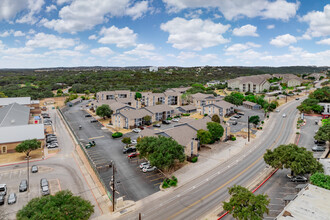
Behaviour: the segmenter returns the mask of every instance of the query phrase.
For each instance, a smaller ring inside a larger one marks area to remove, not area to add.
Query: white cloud
[[[1,33],[0,32],[0,37],[7,37],[11,35],[12,31],[13,30],[9,31],[5,31]]]
[[[131,46],[135,46],[136,44],[136,40],[137,34],[127,27],[120,29],[114,26],[113,26],[109,28],[107,28],[103,27],[100,32],[99,34],[103,36],[98,41],[99,43],[106,44],[116,44],[117,47],[121,48],[125,48]]]
[[[317,44],[321,44],[330,45],[330,38],[326,38],[328,39],[324,39],[316,42]]]
[[[219,59],[218,55],[216,54],[204,54],[206,55],[201,55],[200,58],[202,62],[207,63],[213,61],[218,61]]]
[[[28,7],[28,13],[23,16],[15,21],[18,23],[23,23],[34,24],[37,22],[37,18],[35,18],[35,14],[38,14],[41,10],[44,4],[45,4],[44,0],[30,0],[26,1],[28,2],[27,9]]]
[[[257,27],[249,24],[247,25],[245,25],[239,28],[235,28],[233,31],[233,34],[236,36],[252,36],[256,37],[260,36],[255,32],[257,31]]]
[[[152,44],[139,44],[132,50],[124,52],[125,57],[127,55],[134,56],[140,59],[156,61],[160,61],[164,58],[160,55],[154,52],[155,48]]]
[[[24,36],[26,35],[21,31],[15,31],[14,34],[15,37],[19,37]]]
[[[52,50],[53,49],[65,48],[72,47],[76,45],[76,43],[74,39],[69,39],[58,37],[54,35],[42,33],[37,33],[33,38],[26,42],[26,46],[35,48],[44,47],[48,48]]]
[[[21,11],[27,7],[27,1],[25,0],[1,0],[0,3],[0,21],[3,20],[3,19],[8,21],[9,20],[13,19],[16,15],[17,13]]]
[[[48,12],[48,13],[54,10],[58,10],[57,9],[56,5],[52,5],[54,4],[51,5],[46,7],[46,12]]]
[[[230,20],[238,18],[244,16],[251,18],[255,17],[260,16],[264,18],[270,18],[274,19],[287,20],[290,18],[295,16],[300,4],[299,2],[293,3],[288,2],[284,0],[278,0],[274,1],[266,0],[254,0],[252,1],[242,0],[182,0],[163,0],[167,7],[170,12],[178,12],[184,9],[191,8],[216,8],[223,14],[226,19]]]
[[[84,50],[88,48],[88,46],[84,44],[81,44],[74,47],[75,52],[76,51],[80,51]]]
[[[47,56],[54,55],[55,55],[59,57],[78,57],[83,56],[80,52],[71,50],[54,50],[50,51],[43,54]]]
[[[177,57],[177,59],[184,60],[191,59],[193,59],[199,56],[194,52],[185,52],[181,51]]]
[[[61,5],[65,3],[69,3],[73,1],[74,0],[57,0],[57,5]]]
[[[272,25],[267,25],[267,29],[274,29],[275,27],[275,25],[271,24]]]
[[[174,48],[181,49],[185,49],[202,50],[203,48],[207,48],[215,46],[229,42],[229,40],[224,38],[222,35],[224,33],[229,29],[230,25],[224,25],[220,23],[215,23],[209,20],[205,20],[197,19],[187,20],[183,18],[177,17],[165,23],[161,24],[161,29],[164,31],[169,32],[168,43],[171,43]]]
[[[329,4],[325,6],[324,7],[324,11],[313,11],[308,13],[299,20],[301,21],[306,22],[310,25],[307,31],[307,35],[311,35],[312,37],[329,36],[330,34],[330,4]]]
[[[75,33],[79,31],[87,30],[91,29],[96,25],[100,24],[104,22],[110,17],[119,16],[123,16],[125,15],[130,16],[134,19],[141,17],[148,9],[148,2],[146,1],[139,2],[132,6],[133,0],[92,0],[94,1],[86,0],[73,0],[70,4],[63,7],[59,12],[59,19],[49,20],[45,18],[41,20],[41,24],[48,28],[53,29],[61,33],[64,32]]]
[[[91,50],[90,52],[94,55],[102,57],[105,57],[110,55],[114,53],[110,48],[106,47],[99,47],[101,48],[96,48]]]
[[[90,40],[96,40],[97,38],[98,37],[94,34],[95,35],[91,35],[87,38]]]
[[[145,14],[148,10],[148,1],[143,1],[135,3],[135,5],[130,8],[129,7],[126,11],[126,14],[132,17],[133,20],[135,20],[143,16],[143,14]]]
[[[237,43],[239,44],[234,44],[229,47],[225,49],[225,55],[237,55],[243,51],[246,50],[253,48],[257,48],[262,46],[251,42],[248,42],[244,44]]]
[[[194,18],[198,18],[202,15],[203,11],[200,9],[196,10],[193,10],[187,13],[186,12],[184,16],[189,19]]]
[[[296,37],[293,36],[289,34],[284,34],[286,35],[282,35],[278,36],[270,41],[270,45],[271,44],[278,47],[282,47],[287,46],[293,43],[296,43],[297,41]]]

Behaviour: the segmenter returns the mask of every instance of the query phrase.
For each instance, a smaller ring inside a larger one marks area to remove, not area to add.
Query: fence
[[[64,120],[65,123],[70,130],[81,150],[84,154],[88,161],[90,166],[93,170],[98,179],[107,195],[111,202],[112,200],[111,195],[109,191],[108,191],[106,186],[104,182],[100,176],[97,170],[85,149],[81,144],[79,141],[79,138],[78,138],[68,122],[67,121],[66,117],[63,113],[60,108],[57,108],[58,111],[61,115]]]

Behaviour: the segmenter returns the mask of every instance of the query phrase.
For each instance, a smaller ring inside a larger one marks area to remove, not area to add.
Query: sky
[[[95,66],[179,66],[185,67],[210,65],[211,66],[284,66],[303,65],[330,66],[330,0],[142,0],[0,0],[0,68],[33,68],[56,67]]]

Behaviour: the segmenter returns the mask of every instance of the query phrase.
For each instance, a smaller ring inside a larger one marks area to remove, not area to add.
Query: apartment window
[[[7,153],[7,146],[2,146],[2,148],[1,149],[3,154],[6,153]]]
[[[202,102],[201,100],[201,106],[204,106],[206,103],[207,102],[203,100]]]
[[[106,98],[108,100],[114,99],[114,95],[107,95]]]

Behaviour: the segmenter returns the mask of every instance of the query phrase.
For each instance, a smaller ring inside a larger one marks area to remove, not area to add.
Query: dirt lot
[[[25,154],[23,153],[10,153],[6,154],[0,154],[0,164],[5,164],[22,161],[25,161]],[[43,154],[43,149],[37,149],[39,150],[32,151],[30,154],[31,158],[29,159],[37,159],[42,158]]]

